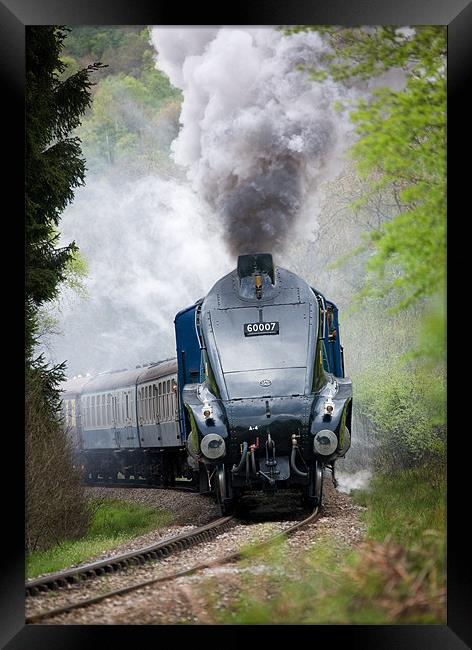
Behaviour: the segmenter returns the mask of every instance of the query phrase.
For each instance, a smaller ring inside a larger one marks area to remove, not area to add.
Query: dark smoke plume
[[[309,193],[316,192],[320,183],[338,171],[350,127],[344,118],[333,112],[333,103],[348,91],[333,82],[316,83],[297,67],[301,64],[317,65],[326,46],[315,32],[286,36],[272,28],[242,29],[154,28],[152,37],[159,54],[158,65],[184,93],[181,117],[182,128],[173,146],[175,160],[186,167],[194,188],[222,218],[227,246],[232,255],[260,250],[281,251]]]

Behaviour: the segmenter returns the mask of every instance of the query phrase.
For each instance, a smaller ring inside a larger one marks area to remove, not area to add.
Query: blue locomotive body
[[[184,359],[192,344],[195,359],[199,350],[201,358],[200,378],[180,386],[180,398],[187,411],[183,417],[189,455],[198,464],[200,473],[206,472],[209,485],[212,480],[223,511],[229,510],[246,490],[260,489],[270,491],[286,488],[298,488],[312,504],[321,502],[323,467],[329,464],[333,469],[335,460],[346,453],[350,445],[352,398],[352,384],[344,375],[343,352],[340,342],[337,307],[298,276],[284,269],[274,267],[270,254],[240,256],[237,269],[218,281],[204,299],[184,313],[195,313],[194,321],[177,343],[178,356],[186,343]],[[177,315],[176,326],[178,332],[181,316]]]
[[[229,511],[245,490],[273,491],[288,488],[300,490],[311,504],[320,503],[322,495],[323,467],[333,468],[337,458],[344,456],[350,445],[352,402],[352,383],[344,375],[343,349],[340,343],[337,307],[294,273],[273,265],[271,254],[240,255],[237,269],[220,279],[203,299],[178,313],[175,318],[176,358],[144,368],[104,374],[88,381],[66,385],[63,400],[66,419],[77,442],[86,477],[93,480],[114,480],[120,471],[122,478],[143,480],[156,485],[173,485],[176,476],[189,478],[200,491],[215,491],[223,512]]]

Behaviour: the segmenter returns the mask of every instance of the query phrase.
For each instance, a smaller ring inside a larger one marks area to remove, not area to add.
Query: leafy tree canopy
[[[82,141],[88,169],[100,173],[110,171],[118,163],[127,168],[127,173],[147,171],[157,168],[162,172],[170,165],[169,152],[170,143],[177,134],[179,107],[182,93],[170,84],[168,78],[155,67],[156,54],[150,40],[149,28],[144,26],[122,26],[116,27],[89,26],[85,27],[73,27],[66,39],[63,59],[82,67],[98,56],[107,66],[97,74],[98,83],[93,90],[93,104],[85,115],[78,133]]]
[[[397,199],[397,215],[385,221],[379,230],[367,233],[365,246],[373,249],[367,268],[370,274],[361,296],[394,294],[399,308],[403,308],[423,297],[442,292],[445,278],[446,166],[446,29],[442,26],[419,26],[404,28],[392,26],[341,28],[330,26],[305,26],[286,29],[287,33],[310,30],[319,31],[330,46],[319,69],[312,69],[313,78],[320,81],[330,75],[334,80],[349,84],[378,77],[390,70],[396,70],[404,76],[403,88],[396,90],[380,85],[355,106],[344,105],[343,109],[349,109],[359,137],[351,152],[360,172],[370,183],[365,195],[352,206],[358,211],[377,193],[388,188]]]

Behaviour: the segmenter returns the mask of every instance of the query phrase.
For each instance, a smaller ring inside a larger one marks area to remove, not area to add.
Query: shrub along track
[[[132,566],[140,565],[151,559],[165,558],[171,554],[213,538],[225,532],[231,536],[231,530],[239,521],[234,517],[223,517],[205,526],[186,534],[175,537],[138,551],[55,574],[27,583],[26,588],[30,595],[46,590],[57,589],[73,584],[82,579],[95,575],[100,575]],[[124,595],[132,591],[161,582],[166,582],[192,574],[203,569],[231,562],[240,559],[242,555],[241,549],[227,554],[219,556],[197,564],[193,562],[191,566],[182,570],[125,585],[121,588],[103,592],[73,603],[65,603],[61,606],[44,611],[34,612],[26,617],[26,623],[33,623],[93,605],[106,599]],[[289,535],[314,522],[321,516],[317,507],[309,516],[279,531],[267,539],[252,546],[254,549],[263,547],[284,535]]]

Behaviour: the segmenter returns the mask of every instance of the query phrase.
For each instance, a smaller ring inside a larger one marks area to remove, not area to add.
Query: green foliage
[[[95,88],[93,103],[77,133],[81,138],[89,172],[102,174],[125,168],[127,175],[148,173],[151,168],[166,172],[171,165],[169,154],[170,142],[177,136],[181,96],[180,91],[171,86],[167,77],[155,68],[156,53],[150,42],[149,27],[73,27],[65,43],[67,56],[86,62],[98,57],[108,66],[100,71],[99,82]]]
[[[80,296],[84,297],[87,295],[84,281],[88,274],[88,265],[86,260],[79,250],[76,250],[68,261],[65,270],[64,285],[71,289]]]
[[[95,94],[92,108],[80,131],[89,167],[92,171],[104,171],[117,163],[138,169],[143,167],[149,169],[149,165],[157,165],[168,152],[171,140],[176,136],[178,107],[176,103],[176,93],[171,87],[167,79],[156,70],[151,70],[144,73],[140,79],[124,74],[109,76],[100,82]]]
[[[376,462],[382,467],[406,467],[418,463],[431,456],[445,457],[445,377],[439,372],[433,373],[414,366],[406,368],[399,362],[390,365],[378,366],[366,372],[356,380],[356,397],[358,401],[358,408],[370,419],[376,432],[377,441],[380,445]]]
[[[149,67],[153,65],[153,60],[150,56],[151,48],[149,42],[149,31],[147,27],[141,26],[72,26],[64,43],[64,50],[66,55],[80,61],[82,65],[99,60],[107,64],[110,70],[100,72],[100,76],[122,72],[136,76],[141,74],[143,67]]]
[[[94,510],[94,514],[89,531],[91,536],[97,536],[106,535],[110,537],[126,533],[136,535],[141,534],[155,528],[162,527],[170,524],[172,520],[171,514],[167,511],[124,501],[116,500],[109,500],[95,503],[92,500],[91,505]]]
[[[73,466],[71,442],[65,434],[58,417],[59,401],[56,385],[63,376],[63,364],[49,369],[40,356],[31,366],[26,368],[25,389],[25,473],[26,495],[26,549],[30,551],[47,548],[67,536],[73,539],[82,535],[87,528],[89,517],[86,508],[80,474]]]
[[[394,472],[381,472],[374,476],[368,490],[364,493],[367,509],[365,515],[368,526],[368,537],[377,541],[383,541],[387,538],[407,548],[411,548],[422,541],[428,532],[434,530],[445,540],[446,530],[446,479],[445,464],[428,463],[422,466]]]
[[[444,301],[439,296],[420,305],[416,305],[385,318],[385,309],[374,299],[369,299],[369,308],[353,314],[346,325],[345,332],[349,339],[351,348],[349,373],[353,379],[355,407],[371,422],[373,437],[376,443],[376,464],[381,468],[408,467],[432,457],[445,461],[446,430],[446,374],[444,361],[445,331]]]
[[[27,577],[31,578],[47,572],[57,571],[72,565],[86,561],[94,556],[110,550],[119,545],[135,537],[157,528],[169,525],[172,520],[172,516],[169,512],[123,501],[116,500],[98,501],[90,500],[89,505],[91,519],[88,531],[82,538],[77,540],[65,539],[46,551],[39,551],[29,554],[27,558]]]
[[[68,135],[80,124],[80,117],[91,102],[89,73],[98,67],[93,66],[80,70],[65,78],[61,78],[66,66],[59,58],[66,31],[62,28],[52,27],[28,27],[26,31],[26,156],[25,165],[26,187],[25,260],[26,282],[25,291],[27,331],[26,336],[26,357],[31,360],[35,343],[36,311],[38,307],[56,297],[59,284],[64,280],[66,267],[76,249],[75,243],[61,248],[57,247],[58,236],[57,229],[62,211],[73,199],[74,189],[83,183],[85,170],[84,161],[81,157],[80,139]]]
[[[361,174],[368,179],[370,188],[353,207],[356,211],[362,208],[372,195],[389,187],[396,198],[398,210],[394,218],[383,223],[380,229],[369,233],[367,241],[374,253],[366,264],[369,276],[361,296],[393,294],[400,309],[425,296],[431,296],[443,287],[445,272],[445,245],[446,119],[445,115],[446,99],[445,59],[446,53],[446,29],[442,26],[417,26],[408,33],[394,26],[342,28],[327,26],[305,26],[286,29],[287,33],[310,30],[318,31],[330,46],[320,70],[314,70],[317,80],[330,76],[337,81],[350,84],[378,77],[390,70],[403,71],[405,81],[401,90],[379,87],[355,106],[347,106],[359,137],[351,152]]]

